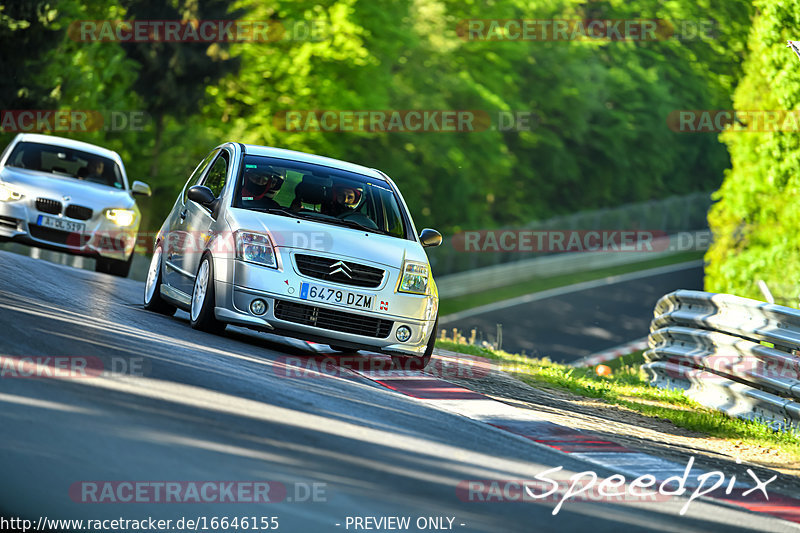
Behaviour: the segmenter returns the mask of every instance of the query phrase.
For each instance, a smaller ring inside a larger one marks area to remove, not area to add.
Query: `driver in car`
[[[245,168],[244,175],[244,181],[241,194],[243,202],[248,202],[248,207],[253,207],[266,209],[281,207],[279,203],[273,199],[283,185],[285,178],[278,172],[271,168]]]
[[[79,179],[103,183],[105,180],[103,176],[104,168],[104,162],[99,159],[95,159],[88,162],[87,166],[80,168],[77,173],[76,177]]]

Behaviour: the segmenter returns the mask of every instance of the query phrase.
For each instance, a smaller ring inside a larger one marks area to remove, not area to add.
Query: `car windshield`
[[[234,207],[308,219],[406,239],[409,233],[406,229],[407,224],[398,198],[386,182],[355,173],[329,167],[260,156],[245,155],[233,199]]]
[[[46,172],[108,186],[117,189],[124,189],[124,184],[120,168],[112,159],[91,153],[60,146],[27,142],[20,142],[15,146],[8,159],[6,165],[21,168]]]

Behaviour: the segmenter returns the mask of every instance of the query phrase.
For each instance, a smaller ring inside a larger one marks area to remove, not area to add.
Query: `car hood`
[[[334,255],[355,260],[370,261],[392,268],[401,269],[404,259],[428,263],[427,257],[420,243],[412,241],[335,225],[233,208],[228,211],[227,218],[232,230],[250,230],[270,234],[275,244],[280,248],[294,249]]]
[[[13,185],[17,185],[22,193],[28,196],[36,195],[61,200],[63,196],[69,196],[71,204],[85,205],[94,209],[103,208],[131,208],[135,205],[135,201],[127,191],[114,189],[110,187],[98,184],[38,171],[11,167],[3,167],[0,171],[0,181]]]

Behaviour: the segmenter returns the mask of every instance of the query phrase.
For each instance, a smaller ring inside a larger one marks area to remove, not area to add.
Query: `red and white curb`
[[[571,366],[580,367],[591,367],[632,353],[637,351],[646,349],[648,346],[648,338],[646,337],[609,349],[587,356],[570,363]]]
[[[560,425],[538,418],[528,410],[512,406],[426,373],[391,369],[391,359],[384,355],[361,352],[352,354],[339,354],[329,350],[327,346],[301,341],[291,341],[292,345],[302,346],[319,354],[308,359],[338,360],[342,369],[364,377],[388,389],[425,402],[429,405],[500,429],[594,465],[628,476],[637,477],[648,475],[654,476],[659,483],[673,476],[684,476],[687,466],[632,449],[594,434]],[[747,497],[742,494],[752,487],[751,479],[741,477],[732,485],[723,487],[700,498],[724,503],[752,511],[766,514],[795,523],[800,523],[800,499],[770,491],[768,500],[761,491],[752,491]],[[687,487],[698,487],[697,477],[709,471],[692,466],[687,477]],[[471,367],[489,369],[493,367],[491,361],[478,357],[465,356]],[[439,354],[432,363],[434,372],[443,368],[435,366],[437,361],[446,363],[463,358]]]

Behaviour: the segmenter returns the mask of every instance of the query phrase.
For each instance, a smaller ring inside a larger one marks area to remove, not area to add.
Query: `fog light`
[[[267,310],[267,305],[265,301],[261,299],[256,299],[251,302],[250,307],[251,312],[256,315],[263,315]]]
[[[402,326],[397,329],[396,336],[399,341],[404,342],[408,341],[411,336],[411,329],[407,326]]]

